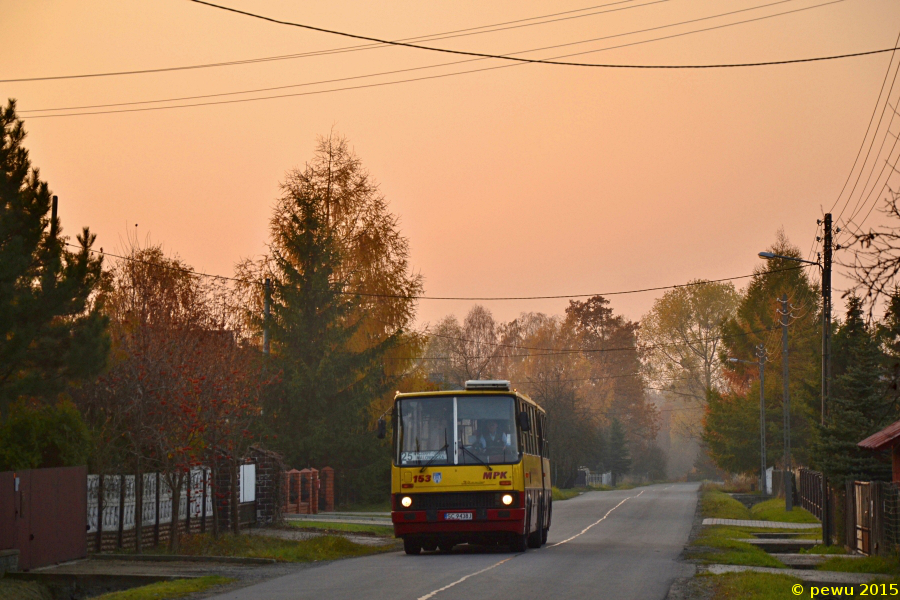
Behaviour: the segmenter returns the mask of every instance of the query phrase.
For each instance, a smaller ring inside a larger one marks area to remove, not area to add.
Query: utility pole
[[[824,218],[823,260],[822,265],[823,328],[822,339],[821,425],[825,425],[827,407],[830,393],[831,363],[830,349],[831,345],[831,325],[832,313],[831,280],[833,242],[832,233],[832,216],[829,212]],[[831,546],[831,517],[828,496],[828,486],[824,471],[823,470],[821,495],[822,509],[822,541],[825,546]]]
[[[783,476],[785,499],[785,511],[792,511],[793,505],[793,494],[791,474],[790,441],[790,413],[789,384],[788,353],[788,328],[790,314],[787,295],[783,294],[781,301],[782,308],[779,312],[781,316],[782,336],[783,387],[784,441]]]
[[[57,221],[58,205],[58,196],[54,195],[52,197],[51,214],[50,231],[50,235],[53,241],[55,241],[57,237],[57,227],[58,219]]]
[[[263,345],[263,353],[267,356],[270,352],[270,334],[269,330],[270,324],[270,308],[271,286],[271,279],[266,277],[265,282],[264,311]]]
[[[764,381],[765,347],[761,342],[757,347],[757,353],[760,384],[760,449],[761,453],[760,474],[760,488],[761,494],[765,497],[768,492],[766,484],[766,469],[767,465],[766,452],[766,431],[765,408]]]

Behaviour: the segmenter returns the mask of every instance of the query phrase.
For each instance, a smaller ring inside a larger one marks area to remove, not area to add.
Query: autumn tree
[[[75,251],[68,251],[68,238],[63,235],[58,221],[51,222],[51,192],[47,183],[41,180],[39,170],[32,166],[27,149],[23,145],[26,134],[22,121],[17,118],[15,101],[11,100],[0,112],[1,139],[0,144],[0,412],[4,412],[11,402],[23,397],[54,400],[69,384],[95,375],[105,364],[109,347],[106,331],[106,320],[94,298],[101,276],[101,261],[90,253],[96,237],[86,228],[76,238]]]
[[[320,139],[314,158],[303,168],[289,172],[270,224],[269,254],[258,262],[243,262],[238,271],[257,282],[268,276],[273,282],[271,320],[263,323],[261,288],[251,290],[256,308],[250,319],[259,332],[268,327],[273,341],[269,368],[280,373],[280,384],[265,397],[267,431],[277,438],[276,446],[292,465],[329,465],[344,477],[344,482],[361,498],[377,497],[383,490],[390,453],[372,435],[372,406],[381,405],[414,360],[416,339],[404,332],[414,316],[415,297],[421,290],[421,277],[409,271],[407,241],[399,233],[397,219],[388,211],[386,201],[344,139],[333,135]]]
[[[463,388],[465,381],[475,379],[487,379],[498,376],[500,372],[499,358],[507,349],[500,346],[500,330],[490,311],[481,305],[474,305],[467,314],[462,324],[452,315],[447,316],[438,323],[429,334],[429,341],[423,356],[424,367],[433,379],[437,378],[445,389]]]
[[[783,456],[781,333],[780,297],[787,294],[790,309],[788,334],[789,384],[791,399],[791,433],[792,455],[798,462],[809,462],[809,450],[820,411],[821,337],[819,288],[810,281],[807,269],[790,260],[776,259],[757,267],[734,317],[723,325],[724,356],[746,359],[754,357],[759,343],[765,347],[768,356],[765,381],[767,457],[772,465]],[[711,456],[720,467],[728,470],[755,471],[759,466],[759,388],[758,369],[754,364],[725,362],[722,368],[729,387],[725,390],[712,392],[705,416],[703,439],[708,445]],[[800,258],[800,251],[780,231],[776,243],[769,249],[773,254]]]

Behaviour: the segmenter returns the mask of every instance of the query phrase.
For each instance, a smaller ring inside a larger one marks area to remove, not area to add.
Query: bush
[[[21,400],[11,405],[9,412],[0,426],[0,471],[85,465],[91,449],[91,435],[80,414],[71,401],[62,398],[55,406],[34,400]]]

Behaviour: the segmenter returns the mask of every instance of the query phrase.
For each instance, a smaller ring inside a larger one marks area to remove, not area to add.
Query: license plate
[[[473,520],[473,514],[469,512],[465,512],[463,513],[445,513],[444,518],[446,520]]]

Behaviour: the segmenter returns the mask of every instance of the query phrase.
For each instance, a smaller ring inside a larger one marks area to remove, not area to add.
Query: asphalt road
[[[689,536],[697,499],[698,484],[663,484],[623,491],[591,492],[554,505],[553,521],[547,546],[516,555],[504,549],[459,546],[449,555],[425,553],[411,557],[400,552],[331,562],[215,597],[220,600],[348,599],[397,600],[461,599],[472,600],[522,597],[663,600],[675,578],[692,574],[691,568],[677,559]]]

